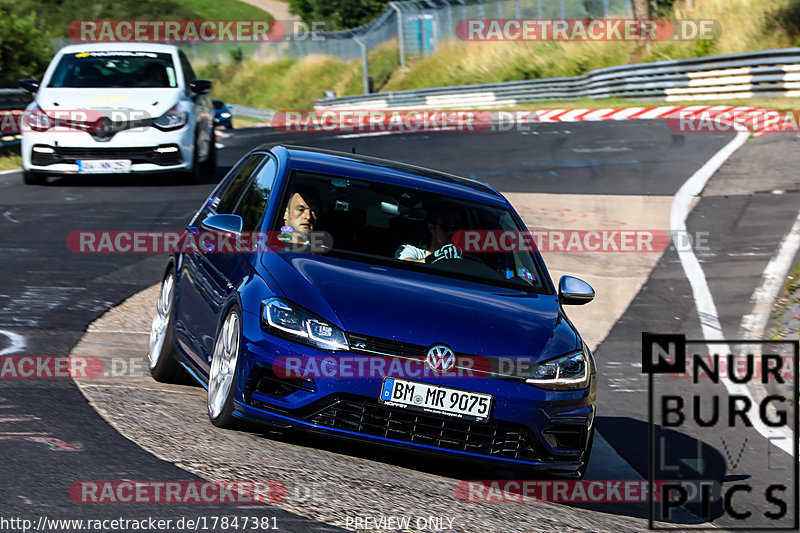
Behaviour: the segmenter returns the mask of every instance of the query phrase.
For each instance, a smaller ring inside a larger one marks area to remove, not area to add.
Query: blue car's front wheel
[[[240,347],[241,323],[238,311],[234,308],[228,311],[216,340],[209,374],[208,393],[208,411],[211,422],[218,427],[230,427],[235,421],[233,414],[233,402],[235,374]]]
[[[151,374],[156,381],[165,382],[174,382],[179,374],[179,367],[175,357],[175,349],[173,335],[175,280],[174,270],[170,269],[162,283],[161,290],[150,332],[148,357]]]

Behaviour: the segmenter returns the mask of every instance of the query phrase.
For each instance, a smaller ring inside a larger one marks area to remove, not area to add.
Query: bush
[[[0,66],[0,87],[16,88],[20,79],[27,78],[40,78],[50,61],[52,54],[48,44],[50,36],[40,29],[39,21],[34,13],[24,16],[15,14],[0,4]]]

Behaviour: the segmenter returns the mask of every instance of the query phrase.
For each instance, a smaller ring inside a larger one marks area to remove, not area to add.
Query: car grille
[[[353,353],[362,353],[368,355],[377,355],[406,358],[418,361],[421,365],[425,362],[429,346],[425,346],[365,335],[349,333],[348,337],[350,348]],[[518,376],[508,373],[509,368],[513,369],[508,363],[502,364],[500,360],[496,358],[472,355],[456,351],[456,366],[463,369],[476,377],[488,377],[501,379],[516,380],[524,379],[525,376]]]
[[[427,347],[419,345],[375,337],[357,334],[349,334],[349,343],[353,351],[362,352],[376,352],[387,355],[392,355],[417,359],[424,360],[426,353]]]
[[[150,163],[162,166],[169,166],[181,164],[183,160],[180,150],[163,153],[156,152],[156,148],[171,147],[178,148],[176,144],[156,147],[99,148],[95,147],[48,147],[53,149],[53,153],[42,153],[33,151],[31,155],[31,164],[39,166],[44,166],[59,163],[74,163],[79,160],[124,159],[130,159],[133,164],[140,163]]]
[[[520,461],[541,461],[543,456],[531,431],[525,425],[495,421],[475,422],[449,418],[387,406],[375,400],[347,395],[336,395],[330,403],[320,410],[305,416],[305,421],[322,426],[446,449]]]

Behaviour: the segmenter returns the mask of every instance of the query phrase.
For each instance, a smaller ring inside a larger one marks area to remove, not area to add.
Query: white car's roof
[[[161,53],[173,53],[177,48],[175,45],[152,43],[130,42],[132,43],[114,42],[102,42],[98,43],[84,43],[69,45],[62,48],[59,52],[66,53],[74,53],[98,51],[105,51],[109,52],[120,51],[131,51]]]

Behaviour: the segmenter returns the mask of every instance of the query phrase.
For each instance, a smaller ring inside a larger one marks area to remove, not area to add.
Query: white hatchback
[[[196,178],[205,173],[213,173],[216,166],[213,107],[210,98],[211,82],[197,79],[187,57],[174,45],[132,43],[100,43],[72,45],[62,48],[50,63],[42,80],[21,80],[22,87],[34,94],[34,100],[27,108],[22,125],[22,155],[25,184],[43,184],[49,174],[103,174],[183,171]]]

